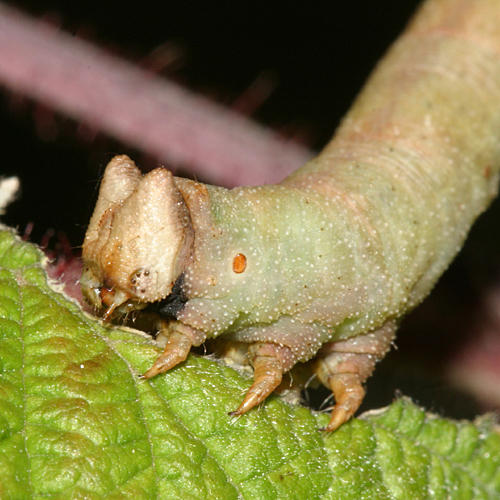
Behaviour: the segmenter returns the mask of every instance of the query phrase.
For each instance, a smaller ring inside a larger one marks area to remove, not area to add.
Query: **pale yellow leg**
[[[359,374],[351,373],[344,373],[331,376],[328,384],[334,395],[336,403],[331,415],[330,421],[324,430],[329,431],[334,431],[353,416],[363,401],[365,394],[365,389],[363,388]]]
[[[365,391],[362,384],[371,374],[377,361],[383,358],[388,351],[393,340],[396,327],[394,323],[390,322],[373,332],[337,342],[330,342],[323,347],[318,356],[315,371],[322,383],[332,391],[335,398],[336,404],[332,411],[330,422],[324,430],[328,431],[334,431],[353,416],[361,404],[365,395]]]
[[[279,386],[282,380],[283,373],[287,371],[293,363],[291,361],[291,352],[289,348],[280,346],[273,344],[255,344],[250,348],[251,359],[254,369],[254,381],[252,385],[249,389],[243,401],[237,409],[229,414],[233,416],[238,416],[243,414],[263,401]]]
[[[184,361],[187,357],[193,345],[200,345],[204,340],[204,335],[197,331],[178,322],[171,322],[166,327],[168,340],[163,352],[156,360],[151,368],[143,374],[143,378],[151,378],[159,374],[167,371]]]

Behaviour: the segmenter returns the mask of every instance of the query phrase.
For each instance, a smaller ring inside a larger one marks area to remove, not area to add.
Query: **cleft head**
[[[124,314],[127,310],[142,308],[149,303],[163,299],[171,293],[174,283],[185,269],[191,257],[193,242],[193,232],[188,210],[171,172],[163,168],[158,168],[143,176],[130,158],[124,155],[113,158],[106,168],[101,185],[98,199],[84,241],[82,254],[84,266],[81,282],[82,291],[87,300],[98,309],[106,308],[105,318],[109,318],[116,309]]]

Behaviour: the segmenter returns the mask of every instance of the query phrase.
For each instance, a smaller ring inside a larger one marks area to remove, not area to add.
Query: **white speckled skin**
[[[197,236],[194,262],[187,269],[186,289],[190,300],[178,318],[212,336],[230,332],[234,339],[247,341],[274,341],[292,347],[302,361],[312,356],[323,342],[358,335],[373,329],[411,309],[424,298],[460,248],[474,219],[484,210],[497,192],[500,152],[500,3],[482,0],[483,9],[473,9],[469,2],[452,1],[454,18],[443,17],[448,1],[428,2],[412,26],[380,64],[332,140],[320,155],[279,185],[229,190],[208,186],[203,207],[190,209]],[[238,252],[247,255],[248,266],[243,274],[232,273],[231,261]],[[188,201],[192,182],[176,181]]]
[[[347,379],[356,371],[357,400],[329,428],[334,429],[353,414],[362,397],[361,384],[391,342],[393,326],[399,317],[423,299],[460,248],[473,221],[496,195],[500,168],[500,2],[496,0],[429,0],[375,71],[329,145],[320,155],[278,185],[228,190],[170,176],[162,168],[147,175],[164,179],[169,191],[151,188],[146,204],[135,187],[143,184],[135,170],[129,180],[116,181],[109,191],[118,221],[133,197],[137,198],[133,217],[123,215],[122,225],[107,230],[103,207],[110,203],[99,198],[85,241],[83,254],[89,270],[82,279],[84,288],[98,290],[110,277],[104,256],[112,254],[102,238],[103,231],[113,231],[114,243],[139,240],[143,250],[126,251],[112,278],[116,307],[126,298],[137,304],[162,299],[182,272],[184,277],[183,291],[188,301],[177,314],[174,331],[184,352],[174,363],[186,357],[189,347],[218,336],[257,345],[268,344],[284,348],[280,353],[262,350],[259,359],[279,359],[284,372],[297,362],[311,359],[326,342],[336,346],[323,349],[325,362],[318,370],[321,379],[342,395],[354,383]],[[145,285],[142,295],[129,287],[130,272],[137,268],[166,269],[161,287]],[[357,355],[366,347],[365,357],[349,365],[346,345]],[[244,269],[235,271],[235,259],[238,255],[246,258]],[[365,335],[367,341],[346,343],[342,340]],[[378,330],[375,343],[367,333]],[[344,362],[343,377],[334,378]],[[104,178],[109,185],[116,173]],[[167,227],[159,238],[156,232]]]
[[[247,342],[270,341],[291,347],[299,360],[304,361],[313,356],[324,342],[342,335],[348,336],[377,327],[385,317],[380,315],[380,306],[389,295],[387,280],[380,274],[381,257],[375,250],[371,237],[339,200],[330,200],[318,193],[275,186],[229,190],[207,186],[206,196],[200,204],[199,192],[191,181],[177,181],[189,208],[196,238],[194,257],[185,272],[184,289],[189,300],[177,316],[178,320],[206,333],[208,337],[229,333],[233,339]],[[246,256],[247,265],[244,273],[235,273],[232,268],[233,258],[240,253]],[[190,203],[190,192],[198,201],[194,208]],[[387,310],[394,311],[396,306],[383,305]]]

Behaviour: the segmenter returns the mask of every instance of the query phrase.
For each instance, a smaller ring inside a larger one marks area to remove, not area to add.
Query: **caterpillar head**
[[[184,270],[189,260],[193,243],[193,233],[188,210],[170,172],[163,168],[158,168],[143,176],[132,160],[124,155],[113,158],[106,168],[101,184],[98,199],[85,236],[82,255],[84,267],[80,285],[84,296],[97,310],[104,310],[104,317],[108,318],[114,310],[124,313],[132,309],[141,309],[149,303],[163,299],[171,293],[174,283]]]

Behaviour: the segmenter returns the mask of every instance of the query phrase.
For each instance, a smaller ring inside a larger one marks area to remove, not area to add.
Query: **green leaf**
[[[404,398],[386,409],[357,418],[330,435],[317,431],[329,418],[300,407],[292,407],[273,396],[262,407],[236,420],[226,414],[237,406],[250,381],[217,361],[192,356],[182,365],[148,382],[137,376],[149,367],[159,351],[148,337],[134,331],[103,326],[49,286],[42,266],[42,253],[7,230],[0,232],[0,498],[180,498],[263,499],[286,498],[500,498],[500,438],[488,420],[458,423],[429,415]]]

